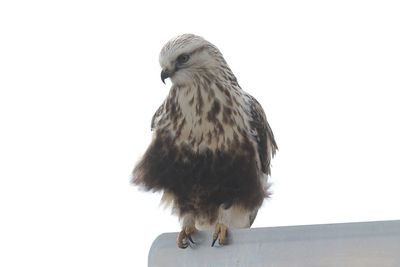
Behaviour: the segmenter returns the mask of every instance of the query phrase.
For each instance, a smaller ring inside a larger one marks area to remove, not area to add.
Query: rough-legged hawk
[[[177,239],[177,245],[185,249],[192,240],[191,235],[196,229],[214,228],[213,245],[218,238],[220,245],[225,244],[227,228],[242,228],[251,226],[263,201],[268,195],[267,179],[270,173],[270,162],[277,148],[274,136],[261,106],[256,99],[242,90],[219,50],[212,44],[201,37],[191,34],[185,34],[172,39],[162,48],[159,59],[162,68],[161,79],[171,78],[172,86],[167,97],[154,115],[151,124],[153,139],[146,152],[133,171],[133,182],[148,190],[164,192],[162,201],[172,205],[173,210],[180,218],[182,229]]]

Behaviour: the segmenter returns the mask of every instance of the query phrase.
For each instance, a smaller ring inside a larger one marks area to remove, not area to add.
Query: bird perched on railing
[[[163,192],[162,202],[172,205],[172,210],[179,217],[182,227],[177,239],[178,248],[186,248],[193,240],[191,236],[197,229],[214,229],[212,246],[217,239],[221,245],[226,243],[227,228],[243,228],[251,226],[263,201],[269,194],[267,181],[270,174],[270,162],[277,149],[273,133],[267,121],[264,111],[256,99],[241,89],[234,75],[217,47],[201,37],[191,34],[184,34],[172,39],[162,48],[159,59],[162,70],[161,75],[162,82],[169,77],[173,83],[166,99],[154,114],[151,124],[153,139],[146,152],[133,171],[133,183],[140,185],[149,190]]]

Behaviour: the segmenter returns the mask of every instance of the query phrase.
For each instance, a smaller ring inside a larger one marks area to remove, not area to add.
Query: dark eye
[[[187,54],[181,54],[183,55],[179,55],[177,59],[178,64],[183,64],[187,62],[189,60],[190,56]]]

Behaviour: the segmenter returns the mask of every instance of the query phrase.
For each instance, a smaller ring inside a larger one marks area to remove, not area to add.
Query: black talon
[[[196,244],[193,240],[191,236],[192,235],[188,235],[187,237],[188,239],[192,244]]]
[[[185,249],[190,245],[188,243],[183,243],[181,247],[179,248],[183,249]]]
[[[216,237],[215,240],[214,238],[211,246],[212,247],[213,247],[217,239]]]

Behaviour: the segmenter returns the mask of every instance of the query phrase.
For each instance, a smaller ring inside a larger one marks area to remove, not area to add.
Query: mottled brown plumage
[[[270,173],[270,162],[277,148],[276,142],[261,105],[251,96],[242,90],[219,50],[213,45],[199,36],[185,34],[170,40],[163,48],[160,54],[160,64],[163,69],[162,80],[169,77],[173,84],[166,99],[153,116],[151,127],[153,134],[153,141],[133,171],[133,182],[148,190],[164,192],[163,201],[168,202],[181,220],[183,229],[178,238],[178,246],[184,247],[181,238],[196,228],[208,228],[216,226],[217,231],[223,231],[228,227],[250,227],[264,199],[268,194],[267,178]],[[224,241],[226,235],[222,232],[220,236],[220,243]]]

